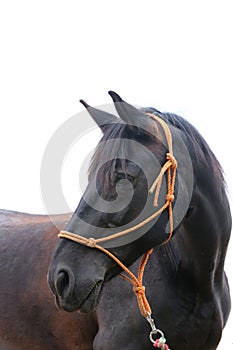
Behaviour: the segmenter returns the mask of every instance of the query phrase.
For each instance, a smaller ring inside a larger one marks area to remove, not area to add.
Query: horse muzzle
[[[78,310],[86,313],[90,312],[97,306],[103,285],[104,279],[89,280],[87,279],[81,282],[77,283],[74,273],[70,269],[66,267],[67,268],[62,268],[55,273],[54,278],[49,274],[48,282],[53,293],[55,295],[57,307],[68,312],[72,312]]]

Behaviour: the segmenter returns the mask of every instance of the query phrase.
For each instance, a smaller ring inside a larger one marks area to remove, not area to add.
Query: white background
[[[232,202],[233,181],[232,152],[232,103],[233,61],[232,40],[233,26],[231,1],[148,1],[116,1],[43,1],[8,0],[0,3],[0,61],[0,116],[1,120],[0,137],[1,157],[0,208],[36,213],[44,213],[40,192],[40,165],[44,149],[55,130],[66,120],[81,110],[78,100],[84,97],[92,106],[111,102],[106,92],[110,89],[117,91],[128,102],[144,106],[153,106],[159,109],[175,112],[184,116],[202,133],[219,159],[224,169],[229,189],[229,197]],[[74,200],[78,203],[77,179],[78,169],[86,154],[98,140],[99,134],[96,132],[84,138],[76,149],[76,165],[68,159],[64,164],[63,184],[67,199],[73,210]],[[233,349],[233,316],[231,316],[218,349]],[[233,257],[233,248],[231,243],[226,266],[232,287],[233,275],[231,268]]]

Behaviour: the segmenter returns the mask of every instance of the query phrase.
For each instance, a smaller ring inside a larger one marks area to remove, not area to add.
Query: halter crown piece
[[[97,249],[103,252],[113,259],[122,269],[127,275],[123,274],[120,274],[121,277],[130,282],[133,286],[133,291],[137,298],[140,311],[143,317],[145,317],[151,327],[151,331],[149,335],[149,338],[155,348],[159,348],[163,350],[171,350],[166,343],[166,340],[162,331],[155,327],[155,323],[151,315],[152,314],[150,306],[145,294],[145,288],[142,283],[143,279],[144,270],[150,255],[153,251],[153,249],[151,249],[142,256],[137,277],[113,254],[108,250],[101,246],[99,243],[104,242],[123,236],[136,230],[144,226],[161,214],[164,210],[168,209],[170,231],[168,238],[164,243],[168,242],[172,236],[173,230],[173,210],[172,203],[174,200],[174,192],[177,166],[177,162],[173,154],[172,137],[169,127],[163,120],[156,115],[149,113],[146,114],[160,124],[164,132],[166,139],[168,148],[168,152],[166,155],[166,161],[157,177],[149,190],[150,194],[154,193],[154,207],[158,206],[158,200],[163,178],[167,172],[167,192],[164,205],[147,218],[136,225],[112,235],[98,239],[90,238],[86,238],[80,235],[66,231],[61,231],[58,235],[59,238],[65,238],[86,246]],[[159,339],[154,340],[152,336],[160,336]]]

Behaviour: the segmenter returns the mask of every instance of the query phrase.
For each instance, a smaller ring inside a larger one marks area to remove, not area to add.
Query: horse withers
[[[230,310],[230,299],[228,283],[224,270],[224,262],[231,229],[231,216],[225,189],[225,185],[220,165],[205,141],[195,128],[182,118],[173,114],[160,112],[152,108],[139,110],[124,101],[115,92],[110,92],[119,116],[113,115],[91,107],[82,101],[86,108],[103,132],[103,137],[98,145],[90,167],[88,184],[82,199],[65,229],[67,234],[62,234],[51,261],[49,271],[49,284],[60,308],[70,312],[78,310],[84,313],[96,312],[98,330],[93,341],[93,349],[98,350],[134,349],[143,350],[153,346],[149,337],[150,327],[138,310],[136,299],[128,285],[119,275],[123,266],[136,271],[139,257],[152,249],[145,271],[143,284],[137,292],[142,295],[146,286],[146,293],[157,327],[165,333],[169,345],[172,350],[216,349]],[[169,206],[170,210],[159,211],[168,195],[167,188],[171,182],[165,164],[169,150],[161,124],[152,117],[151,112],[168,125],[174,150],[174,156],[177,161],[177,178]],[[156,196],[150,194],[155,178]],[[154,220],[148,220],[157,209],[159,213]],[[173,229],[170,237],[171,216]],[[128,233],[122,236],[119,232]]]

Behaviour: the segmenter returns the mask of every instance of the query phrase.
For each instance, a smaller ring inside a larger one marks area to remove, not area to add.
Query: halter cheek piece
[[[150,216],[136,225],[124,230],[110,236],[97,239],[91,238],[86,238],[80,235],[66,231],[61,231],[58,235],[59,238],[65,238],[87,246],[91,248],[95,248],[103,252],[113,259],[122,269],[128,276],[124,274],[119,275],[129,282],[133,285],[133,290],[137,298],[139,308],[141,313],[147,320],[151,326],[150,339],[154,346],[165,350],[169,350],[163,332],[155,327],[155,323],[151,316],[151,309],[145,294],[145,288],[142,284],[144,270],[148,260],[149,256],[153,251],[153,249],[151,249],[142,256],[137,277],[114,255],[109,251],[98,244],[104,242],[123,236],[136,230],[146,225],[162,213],[166,209],[168,210],[170,231],[168,238],[164,243],[168,242],[172,236],[173,230],[173,210],[172,203],[174,200],[174,191],[176,176],[177,162],[173,154],[172,137],[169,127],[161,118],[153,114],[147,113],[149,116],[160,124],[164,132],[166,139],[168,148],[168,152],[166,155],[166,161],[161,170],[158,176],[153,183],[149,191],[152,195],[154,191],[154,207],[158,206],[158,200],[163,178],[167,172],[167,190],[166,199],[164,205]],[[162,336],[158,339],[154,340],[152,336],[158,334]]]

